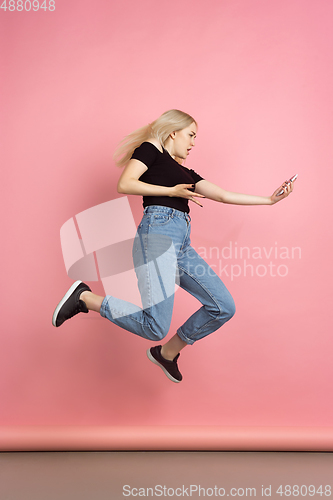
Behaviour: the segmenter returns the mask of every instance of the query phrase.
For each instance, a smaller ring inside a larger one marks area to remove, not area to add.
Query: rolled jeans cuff
[[[100,315],[104,318],[107,318],[106,312],[106,308],[108,305],[108,303],[107,296],[106,296],[103,301],[101,305],[100,311]]]
[[[182,340],[188,344],[190,345],[194,344],[195,340],[189,338],[185,336],[180,327],[177,331],[177,334],[180,338]]]

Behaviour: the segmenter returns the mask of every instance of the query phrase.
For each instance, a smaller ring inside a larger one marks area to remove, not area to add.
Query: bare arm
[[[151,185],[144,182],[138,180],[139,178],[147,169],[146,165],[140,161],[135,159],[131,159],[124,169],[119,179],[117,187],[117,192],[124,194],[129,194],[147,196],[169,196],[169,192],[170,188],[162,186]]]
[[[200,203],[193,198],[196,197],[205,197],[199,193],[194,193],[188,189],[193,185],[189,184],[181,184],[171,187],[162,186],[145,183],[139,180],[140,177],[147,169],[146,165],[140,161],[135,159],[131,159],[122,173],[118,182],[117,189],[118,193],[127,194],[146,196],[158,196],[181,197],[189,199],[200,205]]]
[[[223,189],[217,185],[205,180],[201,180],[196,183],[196,192],[205,196],[205,197],[222,203],[240,205],[272,205],[288,196],[293,189],[293,182],[289,186],[285,183],[278,188],[271,196],[267,197],[231,192]],[[278,197],[275,195],[282,189],[284,190],[284,194]]]

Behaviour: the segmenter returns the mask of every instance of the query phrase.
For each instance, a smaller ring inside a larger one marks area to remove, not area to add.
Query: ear
[[[171,138],[174,139],[176,135],[176,134],[175,130],[174,132],[171,132],[170,135]]]

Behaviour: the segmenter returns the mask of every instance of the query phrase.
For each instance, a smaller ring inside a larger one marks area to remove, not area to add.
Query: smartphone
[[[287,181],[285,182],[288,183],[292,182],[296,180],[298,176],[298,174],[295,175]],[[284,192],[283,188],[282,190],[279,191],[276,196],[279,196],[283,194]]]

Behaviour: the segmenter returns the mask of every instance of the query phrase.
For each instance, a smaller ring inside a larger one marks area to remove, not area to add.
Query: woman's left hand
[[[291,181],[285,181],[272,195],[270,198],[272,203],[273,204],[278,203],[276,202],[280,201],[288,196],[293,190],[293,182]],[[276,195],[283,189],[284,193],[278,196]]]

